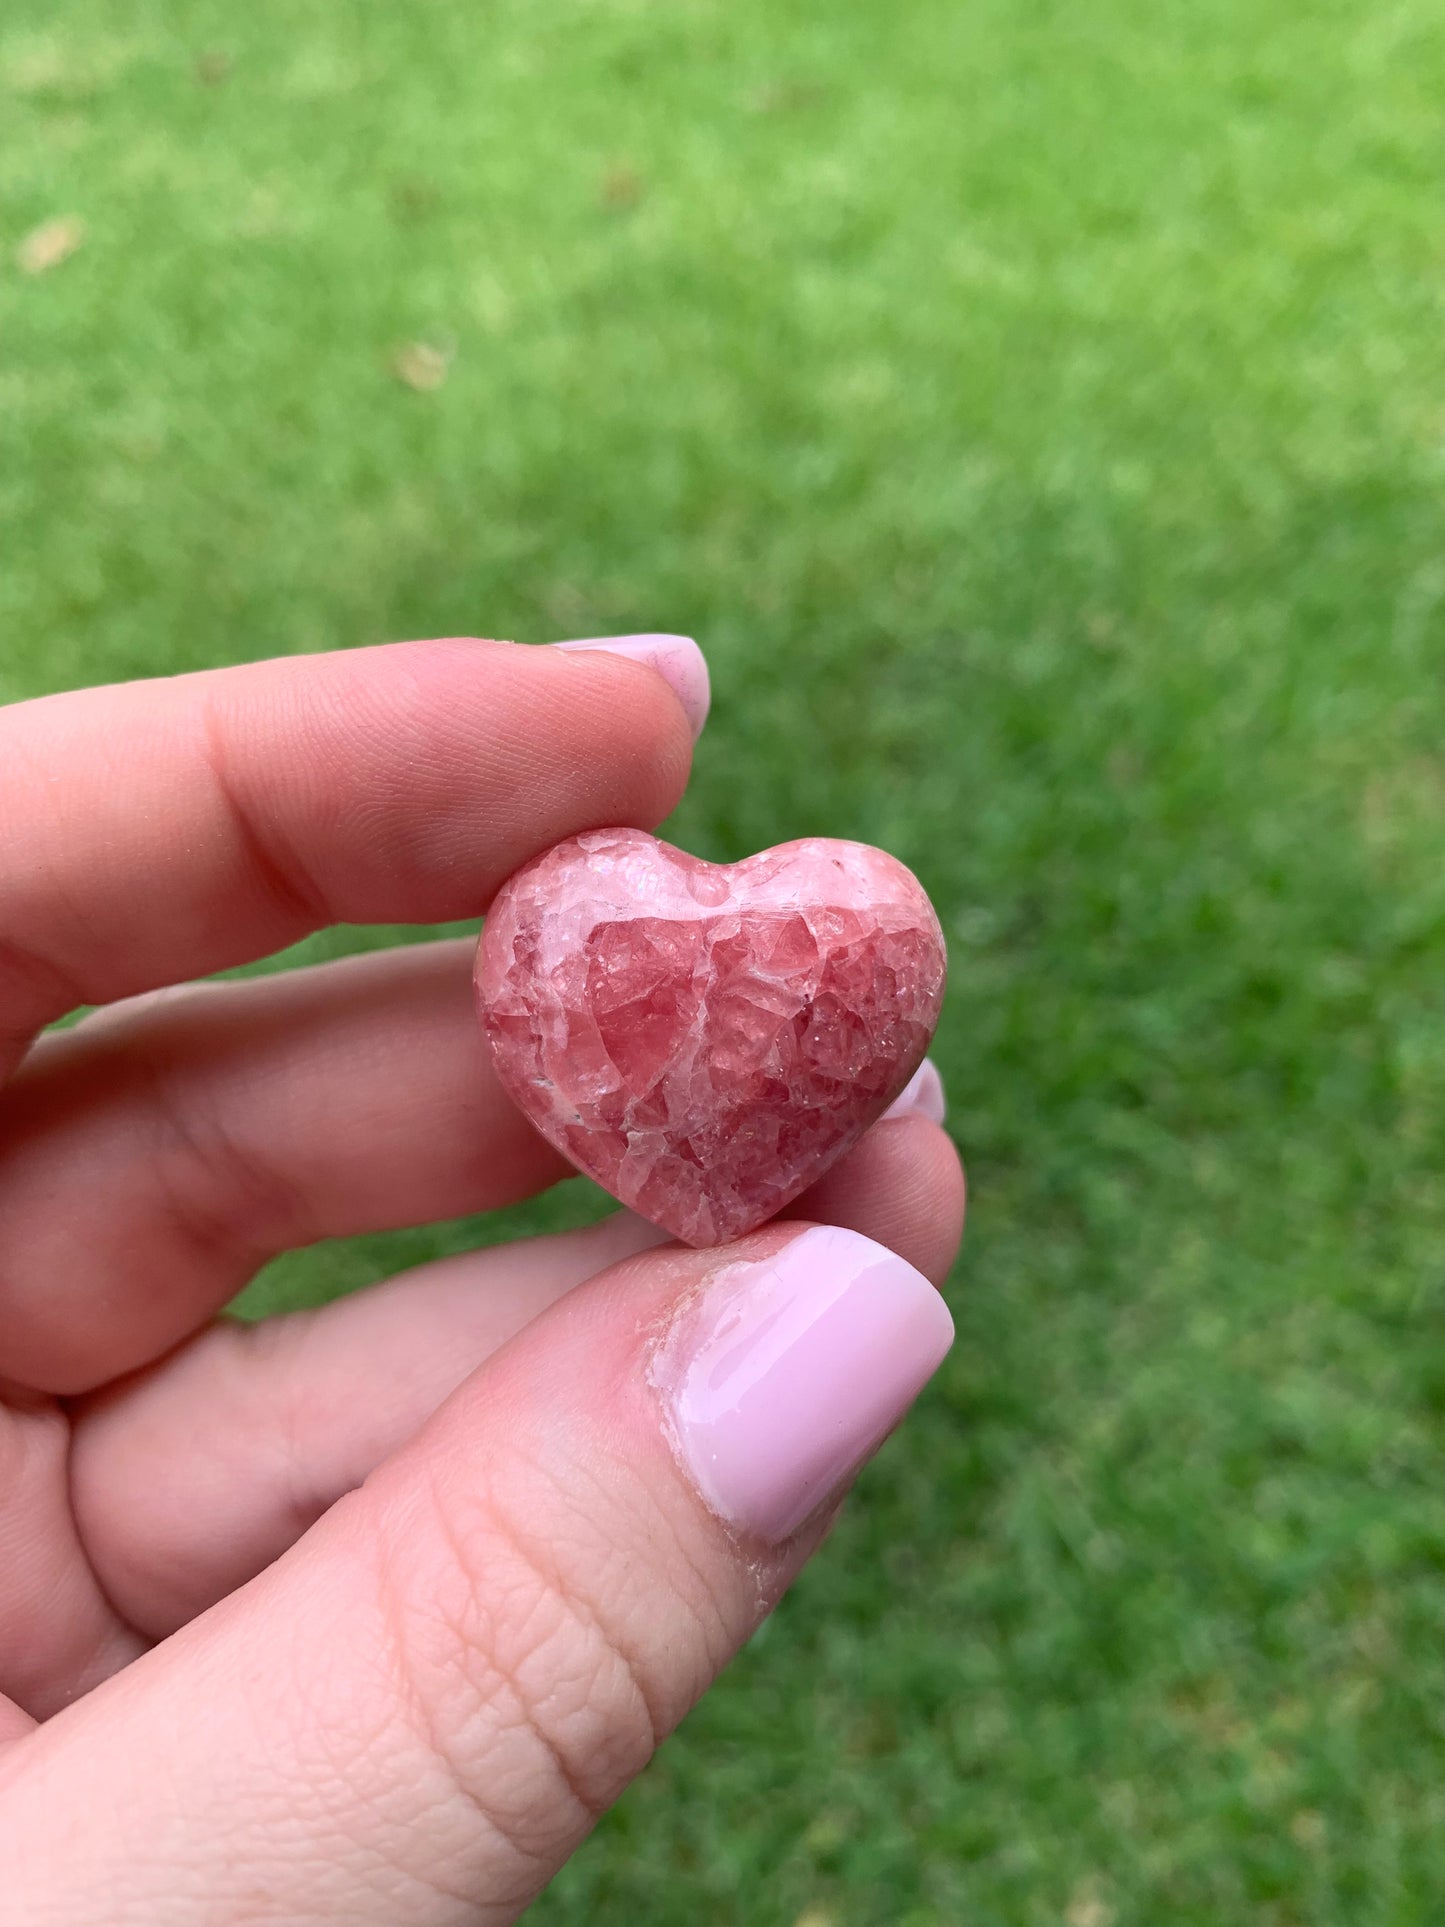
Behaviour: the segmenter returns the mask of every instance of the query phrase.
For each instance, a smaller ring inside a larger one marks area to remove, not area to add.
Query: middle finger
[[[76,1394],[153,1360],[202,1325],[277,1252],[316,1240],[430,1222],[492,1208],[539,1191],[572,1168],[528,1125],[495,1081],[472,1009],[470,939],[378,952],[251,981],[203,985],[133,1000],[41,1042],[9,1086],[0,1115],[0,1249],[6,1253],[0,1375],[43,1392]]]

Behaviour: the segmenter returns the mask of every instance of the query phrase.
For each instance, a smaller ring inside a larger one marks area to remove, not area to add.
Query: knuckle
[[[0,930],[0,1027],[0,1036],[30,1037],[47,1019],[74,1009],[87,1001],[77,975],[42,951],[23,945],[17,937]]]
[[[599,1605],[607,1585],[578,1586],[574,1574],[597,1568],[597,1526],[574,1509],[559,1519],[555,1504],[548,1511],[545,1540],[485,1489],[459,1510],[455,1493],[430,1495],[425,1521],[426,1544],[435,1550],[418,1565],[414,1556],[416,1521],[409,1522],[408,1545],[383,1553],[377,1577],[393,1660],[411,1723],[466,1805],[522,1859],[550,1866],[586,1832],[649,1760],[668,1725],[666,1696],[624,1628]]]
[[[304,929],[327,920],[324,893],[320,891],[293,849],[280,838],[273,814],[257,808],[232,741],[233,720],[220,693],[214,692],[202,702],[199,715],[201,754],[217,804],[230,830],[239,858],[284,926]]]
[[[225,1105],[192,1072],[186,1053],[187,1037],[183,1025],[172,1034],[158,1024],[145,1049],[134,1053],[132,1068],[139,1126],[151,1149],[153,1171],[171,1223],[195,1246],[210,1253],[234,1254],[240,1264],[257,1260],[286,1244],[308,1242],[311,1234],[304,1198],[296,1183],[259,1148],[229,1127]]]

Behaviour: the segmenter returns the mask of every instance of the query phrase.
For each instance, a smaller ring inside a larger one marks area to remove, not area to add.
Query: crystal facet
[[[784,844],[730,866],[713,866],[636,829],[605,829],[570,838],[529,862],[507,882],[489,911],[476,962],[477,1001],[500,1081],[528,1118],[570,1160],[633,1210],[692,1246],[712,1246],[754,1229],[793,1199],[880,1117],[919,1066],[937,1022],[946,970],[942,933],[923,888],[899,861],[868,845],[815,837]]]

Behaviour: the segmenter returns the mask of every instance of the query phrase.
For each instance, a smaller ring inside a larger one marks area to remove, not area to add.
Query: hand
[[[370,649],[67,695],[0,710],[0,1212],[0,1913],[49,1927],[239,1921],[393,1926],[514,1919],[756,1626],[824,1535],[843,1485],[898,1418],[946,1348],[951,1327],[936,1292],[961,1232],[962,1178],[949,1139],[921,1112],[880,1124],[793,1214],[725,1251],[687,1252],[623,1212],[592,1229],[444,1260],[322,1309],[249,1327],[214,1316],[271,1255],[311,1241],[471,1213],[539,1191],[566,1171],[492,1080],[470,1005],[468,943],[427,944],[247,981],[157,989],[263,955],[333,921],[433,922],[476,914],[522,859],[588,825],[656,825],[682,792],[705,673],[691,645],[650,638],[617,652],[451,641]],[[106,1007],[63,1033],[41,1028],[81,1004]]]

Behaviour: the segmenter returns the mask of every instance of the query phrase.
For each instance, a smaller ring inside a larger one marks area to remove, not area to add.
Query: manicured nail
[[[776,1544],[842,1491],[892,1430],[947,1353],[953,1338],[953,1322],[941,1295],[926,1278],[894,1253],[853,1231],[820,1225],[807,1229],[769,1257],[724,1266],[681,1311],[654,1356],[652,1378],[666,1401],[677,1455],[708,1506],[734,1527]]]
[[[661,634],[649,634],[611,638],[586,638],[553,645],[566,652],[603,651],[647,663],[671,685],[691,725],[694,741],[700,736],[710,708],[710,680],[706,661],[697,643],[689,637]]]
[[[918,1114],[941,1126],[946,1116],[945,1092],[940,1072],[931,1058],[925,1058],[904,1089],[884,1113],[880,1122]]]

